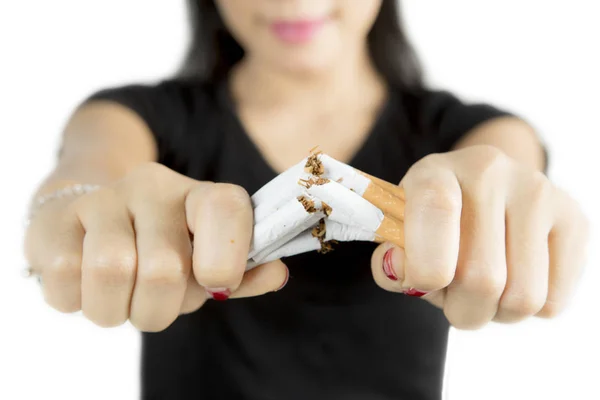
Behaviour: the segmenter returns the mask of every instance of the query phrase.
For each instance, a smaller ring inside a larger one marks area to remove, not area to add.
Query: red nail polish
[[[286,274],[285,279],[281,286],[277,289],[275,290],[278,291],[284,288],[288,282],[289,278],[289,269],[286,268]]]
[[[383,260],[383,270],[385,274],[390,280],[397,281],[398,277],[395,272],[393,268],[393,262],[392,258],[394,249],[393,247],[389,249],[388,249],[384,255]]]
[[[406,295],[414,297],[419,297],[419,298],[427,294],[429,292],[423,292],[413,288],[409,288],[409,289],[403,292]]]
[[[219,301],[223,301],[227,300],[230,296],[232,292],[228,289],[212,290],[206,289],[207,292],[212,299]]]

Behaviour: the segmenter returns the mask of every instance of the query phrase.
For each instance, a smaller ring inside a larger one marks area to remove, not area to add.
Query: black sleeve
[[[423,95],[422,104],[422,122],[427,132],[436,138],[442,152],[450,151],[455,144],[467,133],[480,124],[495,118],[507,116],[512,116],[513,114],[490,105],[481,103],[474,103],[468,104],[449,92],[441,91],[428,91]]]
[[[130,109],[141,117],[152,133],[157,143],[159,162],[164,163],[169,159],[171,163],[177,160],[171,160],[174,154],[186,154],[176,150],[186,141],[185,136],[188,131],[188,126],[190,117],[191,97],[187,92],[187,88],[180,83],[171,81],[166,81],[155,85],[132,85],[110,88],[99,91],[88,97],[84,103],[101,100],[116,102]]]

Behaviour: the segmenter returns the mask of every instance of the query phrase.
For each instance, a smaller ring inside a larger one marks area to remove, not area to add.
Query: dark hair
[[[213,0],[187,0],[192,31],[190,49],[178,74],[178,78],[206,81],[214,81],[225,77],[233,66],[244,57],[244,50],[228,31],[221,17]],[[407,89],[419,89],[422,85],[422,70],[415,53],[409,42],[400,22],[401,18],[397,0],[382,0],[380,11],[368,36],[368,48],[375,66],[382,75],[390,84]]]

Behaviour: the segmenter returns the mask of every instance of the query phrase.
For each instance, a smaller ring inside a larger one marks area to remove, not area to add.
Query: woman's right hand
[[[45,205],[36,214],[27,231],[25,243],[26,256],[34,273],[40,275],[46,303],[62,312],[73,312],[81,310],[88,319],[103,327],[117,326],[128,320],[140,331],[154,332],[166,329],[180,314],[195,311],[211,296],[217,299],[255,296],[278,290],[288,279],[288,269],[280,260],[263,265],[245,273],[245,269],[253,227],[253,211],[249,196],[244,189],[236,185],[196,181],[155,163],[147,163],[137,168],[116,183],[76,198],[56,200]]]

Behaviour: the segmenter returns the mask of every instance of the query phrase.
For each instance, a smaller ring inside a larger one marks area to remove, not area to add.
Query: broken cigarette
[[[251,258],[276,242],[286,237],[290,238],[296,236],[308,227],[314,224],[322,217],[321,204],[315,199],[313,199],[309,196],[299,196],[289,200],[274,213],[265,218],[254,226],[252,241],[248,258]]]
[[[374,232],[378,238],[388,241],[402,247],[404,246],[403,228],[403,223],[395,218],[384,214],[380,209],[356,193],[350,191],[335,181],[327,181],[320,184],[313,184],[306,189],[307,193],[327,204],[332,209],[327,215],[328,219],[339,223],[343,225],[356,226],[365,231]]]
[[[398,220],[404,220],[404,193],[402,188],[358,170],[327,155],[317,152],[299,162],[269,182],[252,196],[255,224],[279,209],[289,198],[299,196],[302,192],[302,188],[297,185],[298,180],[306,180],[314,176],[335,181],[358,194],[379,208],[386,214]]]
[[[354,241],[363,241],[382,242],[383,240],[374,233],[367,231],[355,226],[350,226],[339,223],[330,219],[323,219],[322,226],[318,225],[313,228],[303,232],[281,246],[276,248],[272,251],[257,255],[253,259],[248,262],[247,269],[250,269],[258,265],[273,261],[284,257],[288,257],[312,251],[323,250],[323,245],[333,241],[341,242]]]
[[[374,177],[341,162],[325,154],[310,156],[313,157],[319,157],[320,162],[323,164],[326,178],[337,181],[346,187],[355,192],[381,210],[387,215],[399,220],[404,220],[404,199],[402,189],[397,186],[390,183]]]
[[[311,156],[294,165],[265,185],[252,196],[255,224],[252,243],[248,258],[248,268],[280,258],[315,250],[325,252],[331,249],[330,243],[334,241],[350,241],[355,240],[379,242],[389,241],[399,246],[404,247],[403,219],[404,215],[404,191],[400,187],[365,173],[319,152],[312,152]]]

